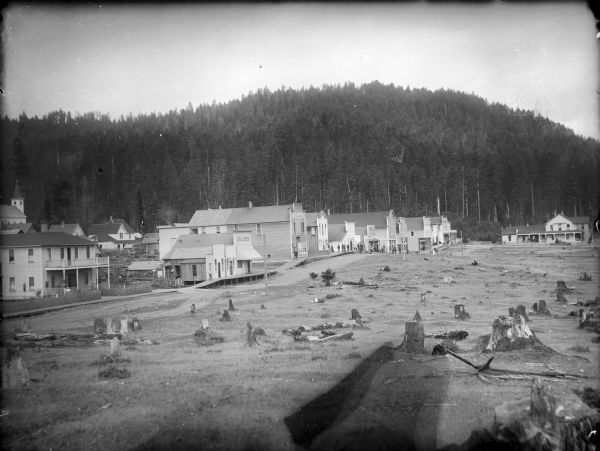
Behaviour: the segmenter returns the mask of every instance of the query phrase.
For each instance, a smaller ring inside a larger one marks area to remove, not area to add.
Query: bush
[[[335,272],[328,268],[327,270],[321,273],[321,277],[326,286],[330,286],[331,285],[331,281],[335,278]]]

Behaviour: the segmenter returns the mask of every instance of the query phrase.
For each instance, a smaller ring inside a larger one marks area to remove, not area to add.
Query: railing
[[[137,294],[150,293],[152,292],[152,285],[148,282],[141,282],[127,285],[121,284],[113,284],[111,283],[110,287],[105,283],[100,283],[100,289],[103,296],[120,296]]]
[[[86,301],[97,300],[101,298],[101,294],[99,290],[74,291],[70,293],[53,294],[49,294],[43,297],[38,297],[34,299],[4,300],[0,303],[0,310],[2,314],[13,313],[71,304]]]
[[[54,260],[47,260],[45,263],[45,269],[51,269],[55,268],[58,269],[66,268],[66,269],[87,267],[102,266],[107,266],[109,263],[109,257],[101,257],[92,259]]]

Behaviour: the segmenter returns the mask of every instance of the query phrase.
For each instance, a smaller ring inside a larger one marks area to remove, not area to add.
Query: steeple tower
[[[16,180],[14,193],[12,197],[11,198],[11,205],[17,208],[23,213],[24,213],[24,198],[21,193],[21,191],[19,187],[18,180]]]

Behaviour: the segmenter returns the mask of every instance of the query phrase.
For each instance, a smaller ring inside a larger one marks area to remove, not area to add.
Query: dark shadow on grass
[[[421,359],[393,348],[386,344],[376,350],[333,388],[308,403],[284,420],[295,443],[309,449],[348,450],[376,449],[381,450],[422,450],[435,449],[437,444],[437,427],[441,408],[446,400],[448,379],[443,373],[447,366],[446,358]]]

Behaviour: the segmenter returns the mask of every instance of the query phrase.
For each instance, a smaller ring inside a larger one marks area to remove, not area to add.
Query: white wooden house
[[[555,244],[560,243],[583,244],[591,237],[590,228],[590,220],[588,216],[580,217],[570,217],[559,214],[544,224],[517,226],[510,226],[502,229],[502,244]]]

